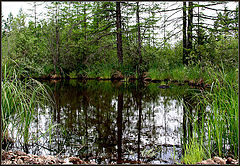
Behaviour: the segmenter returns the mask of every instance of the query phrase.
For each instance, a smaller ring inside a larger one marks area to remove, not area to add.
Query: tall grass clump
[[[234,70],[226,72],[223,68],[216,70],[209,68],[208,70],[209,74],[209,78],[211,78],[212,85],[209,91],[202,91],[201,95],[197,96],[199,103],[196,107],[196,112],[193,123],[193,131],[195,134],[195,136],[198,140],[196,144],[200,144],[206,150],[206,154],[212,155],[210,157],[216,156],[225,157],[232,155],[237,158],[239,149],[238,147],[239,137],[239,124],[238,101],[238,71]],[[190,156],[195,157],[193,156],[197,154],[189,153],[182,158],[191,158]],[[190,145],[194,147],[198,145]],[[201,117],[198,116],[200,112]]]
[[[238,84],[237,71],[233,71],[225,72],[223,68],[220,70],[219,68],[218,72],[210,71],[213,81],[212,88],[210,92],[206,92],[205,98],[203,98],[204,103],[210,106],[210,110],[207,113],[208,117],[206,122],[208,129],[212,131],[208,133],[211,135],[211,142],[209,139],[208,147],[212,149],[216,149],[216,151],[219,156],[223,156],[229,153],[233,154],[234,156],[238,156],[239,129],[238,98]]]
[[[1,84],[2,93],[1,102],[1,110],[2,136],[2,140],[10,138],[22,144],[27,144],[31,137],[31,133],[29,133],[30,129],[31,122],[35,119],[36,115],[36,110],[38,106],[43,106],[45,102],[52,102],[47,90],[41,83],[36,80],[32,79],[22,80],[22,81],[18,79],[19,73],[16,72],[16,66],[9,67],[14,64],[8,65],[10,63],[6,63],[3,65],[2,76],[3,78]]]
[[[150,68],[148,72],[149,72],[149,76],[153,79],[172,79],[180,81],[189,80],[198,80],[201,78],[205,79],[206,75],[205,77],[206,73],[200,70],[202,69],[198,66],[200,65],[188,66],[179,65],[174,68],[166,69],[165,70],[156,68]]]

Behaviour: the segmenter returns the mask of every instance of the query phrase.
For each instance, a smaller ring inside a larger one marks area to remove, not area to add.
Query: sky
[[[10,12],[12,12],[13,16],[17,16],[18,13],[20,8],[22,8],[24,12],[28,12],[28,8],[29,10],[32,6],[32,2],[30,1],[12,1],[8,2],[4,1],[6,2],[1,2],[2,4],[2,14],[4,17],[5,18],[7,17]]]
[[[30,9],[32,5],[31,6],[32,2],[33,1],[14,1],[8,2],[4,1],[6,2],[1,2],[2,4],[2,14],[4,19],[6,19],[9,13],[12,12],[13,16],[17,16],[18,13],[20,8],[22,8],[24,12],[29,12],[28,9]],[[235,8],[237,2],[231,2],[227,5],[229,9]],[[43,7],[39,7],[40,12],[41,11],[44,11],[44,8]]]
[[[29,14],[32,12],[28,10],[31,9],[33,5],[33,1],[12,1],[8,2],[4,1],[6,2],[1,2],[2,4],[2,15],[3,19],[6,19],[11,11],[12,15],[13,13],[13,17],[16,17],[19,12],[20,8],[22,8],[24,14],[25,13]],[[42,6],[40,6],[37,8],[39,12],[41,12],[45,11],[44,7]]]
[[[27,12],[27,9],[31,7],[32,6],[28,3],[30,2],[21,2],[17,1],[17,2],[12,1],[10,2],[1,2],[2,4],[2,15],[5,20],[11,11],[14,17],[17,16],[18,13],[20,8],[22,8],[24,12]]]

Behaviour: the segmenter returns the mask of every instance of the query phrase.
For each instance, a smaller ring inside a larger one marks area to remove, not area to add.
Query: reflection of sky
[[[166,98],[160,96],[158,100],[158,104],[154,103],[147,105],[147,107],[143,108],[142,113],[142,117],[147,116],[147,110],[152,109],[154,113],[154,116],[148,117],[142,119],[141,138],[141,148],[147,150],[141,155],[144,156],[153,155],[157,156],[157,158],[163,160],[155,160],[151,162],[154,164],[164,164],[166,160],[171,163],[175,163],[174,159],[173,161],[174,153],[176,153],[176,159],[178,158],[179,152],[179,146],[181,146],[181,126],[183,118],[183,106],[179,105],[179,101],[175,100],[169,100],[167,104],[163,103]],[[124,148],[128,149],[128,145],[136,147],[138,136],[138,131],[137,127],[138,123],[138,110],[134,110],[134,116],[132,117],[130,126],[124,131],[123,136],[127,139],[131,140],[131,143],[126,144]],[[130,158],[137,159],[137,154],[134,155],[127,156]],[[154,147],[156,147],[162,146],[162,150],[160,152],[159,148]],[[175,152],[174,151],[174,146],[178,146],[175,148]],[[152,151],[150,150],[156,148]],[[166,145],[167,147],[163,147]]]
[[[160,105],[155,106],[154,111],[153,109],[155,116],[150,118],[152,119],[150,121],[146,121],[142,120],[142,133],[148,133],[144,135],[153,135],[151,134],[152,130],[148,127],[150,126],[154,126],[156,130],[155,132],[159,134],[160,137],[157,138],[157,140],[154,140],[155,143],[160,145],[165,144],[176,145],[180,145],[180,135],[181,129],[180,131],[181,126],[183,113],[182,112],[183,108],[182,106],[178,107],[176,107],[177,100],[170,100],[168,106],[164,106],[164,104],[160,102],[162,101],[163,103],[163,97],[159,96]],[[137,110],[133,113],[136,114],[132,117],[131,122],[133,125],[130,126],[130,128],[135,128],[136,131],[138,120],[138,112]],[[150,139],[144,137],[142,140],[144,144],[148,144],[149,140]],[[132,133],[131,135],[132,137],[136,137],[136,133]],[[144,110],[143,108],[143,115],[144,117],[144,112],[149,108],[145,108]],[[143,124],[147,125],[148,126],[143,126]]]
[[[162,137],[160,137],[158,138],[158,142],[161,144],[180,145],[180,131],[182,120],[182,107],[176,107],[176,101],[174,100],[172,100],[168,106],[168,107],[163,106],[162,104],[156,107],[154,111],[156,111],[156,126],[159,127],[159,132]]]

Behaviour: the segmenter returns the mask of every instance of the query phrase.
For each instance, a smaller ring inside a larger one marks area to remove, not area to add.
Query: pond
[[[50,87],[55,104],[52,106],[48,104],[43,108],[38,108],[36,117],[31,127],[30,131],[33,136],[40,138],[36,144],[29,144],[24,150],[37,155],[57,155],[63,158],[71,156],[76,156],[86,161],[93,161],[99,164],[130,163],[133,164],[139,163],[158,164],[173,164],[179,162],[183,152],[183,146],[186,142],[186,138],[191,132],[191,121],[185,108],[186,105],[194,106],[197,101],[192,100],[192,96],[193,89],[186,85],[178,86],[172,83],[169,88],[159,88],[159,86],[167,82],[145,84],[140,82],[126,82],[118,81],[114,82],[108,81],[100,81],[94,80],[82,81],[71,79],[73,80],[55,81],[41,81]],[[49,133],[49,126],[54,126]],[[39,133],[46,133],[44,136]]]

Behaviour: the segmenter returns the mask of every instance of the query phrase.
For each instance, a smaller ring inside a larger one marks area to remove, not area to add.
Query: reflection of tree
[[[54,111],[54,120],[58,122],[59,124],[60,122],[60,110],[61,112],[60,108],[60,104],[59,106],[60,102],[59,93],[57,88],[57,84],[55,81],[54,86],[54,93],[53,91],[54,95],[55,104]]]
[[[186,145],[187,141],[189,141],[189,139],[193,137],[194,134],[196,134],[195,136],[198,137],[199,135],[199,138],[202,134],[201,132],[205,132],[206,131],[201,131],[202,126],[202,118],[205,117],[205,111],[202,110],[206,110],[206,105],[203,105],[205,104],[199,102],[197,95],[192,94],[190,93],[191,94],[186,94],[183,98],[183,112],[184,110],[183,118],[184,116],[183,125],[183,132],[184,130],[183,136],[184,144],[182,145]],[[197,125],[196,130],[193,131],[193,120],[197,120],[198,121]],[[199,92],[200,91],[196,91],[195,94]],[[197,131],[197,135],[196,133],[192,133]],[[205,134],[205,133],[203,134],[204,136]]]
[[[142,122],[141,124],[142,116],[142,89],[139,88],[139,84],[138,83],[137,90],[138,94],[137,95],[137,100],[138,116],[139,116],[138,119],[138,151],[137,149],[138,153],[137,151],[138,155],[138,161],[140,161],[140,156],[141,158],[140,154],[141,154],[140,152],[141,148],[140,150],[141,136],[141,126]]]
[[[83,110],[85,117],[85,127],[84,125],[85,129],[85,135],[86,145],[85,143],[86,147],[86,152],[85,157],[88,161],[88,110],[89,112],[88,108],[89,102],[87,95],[87,93],[84,89],[83,94]]]
[[[118,137],[118,141],[117,146],[118,144],[117,157],[117,163],[120,164],[122,163],[122,119],[123,103],[123,94],[120,90],[118,96],[118,105],[117,110],[118,114],[117,119],[117,125]]]
[[[121,163],[122,159],[126,159],[126,154],[133,154],[137,157],[133,160],[144,160],[144,156],[141,154],[143,149],[147,147],[158,147],[157,142],[158,139],[165,129],[169,133],[169,129],[157,125],[157,111],[156,107],[165,103],[166,107],[172,104],[172,100],[178,99],[177,95],[173,95],[175,92],[170,89],[163,90],[154,85],[145,86],[139,83],[135,84],[134,83],[128,84],[122,83],[122,85],[117,87],[108,82],[87,81],[85,84],[80,82],[70,83],[66,82],[63,86],[56,86],[54,92],[57,105],[54,111],[55,121],[63,125],[62,129],[59,127],[55,129],[56,133],[53,133],[52,138],[53,143],[52,147],[55,154],[60,153],[70,153],[70,155],[77,155],[84,159],[91,159],[88,157],[97,156],[99,160],[97,162],[101,164],[105,163],[104,157],[112,160],[116,157],[118,163]],[[166,96],[162,102],[162,99],[164,95]],[[173,137],[178,135],[174,133]],[[168,133],[168,137],[172,136]]]
[[[60,119],[61,115],[60,103],[59,92],[59,87],[58,89],[57,84],[58,83],[54,82],[54,92],[53,90],[55,105],[53,108],[54,112],[53,117],[54,115],[54,121],[58,122],[56,123],[61,123]],[[60,152],[61,150],[61,142],[59,141],[60,144],[57,144],[56,147],[57,152]],[[62,137],[61,136],[60,131],[58,130],[57,129],[56,134],[55,136],[59,137],[58,136]]]
[[[184,97],[183,98],[183,145],[187,145],[187,122],[186,124],[187,120],[187,110],[185,104],[186,103]],[[184,147],[182,153],[183,154],[185,154]]]
[[[183,144],[184,146],[187,145],[193,136],[193,118],[196,116],[193,114],[193,110],[196,105],[196,101],[195,103],[194,99],[191,94],[187,94],[183,96]],[[183,155],[184,153],[184,147],[183,149]],[[202,115],[200,114],[197,115],[200,116]],[[197,117],[199,118],[201,117]]]
[[[96,136],[95,142],[94,142],[96,146],[95,151],[96,151],[98,155],[102,155],[103,157],[114,154],[115,149],[115,145],[117,145],[116,135],[115,126],[116,120],[115,122],[116,116],[116,112],[114,107],[114,103],[112,106],[113,95],[108,95],[105,93],[101,91],[95,90],[97,91],[90,96],[91,100],[91,103],[90,103],[92,107],[91,111],[93,114],[91,120],[88,122],[91,123],[91,127],[93,130],[92,134],[93,133],[99,133]],[[98,126],[95,129],[94,126]],[[100,165],[101,161],[99,161]]]

